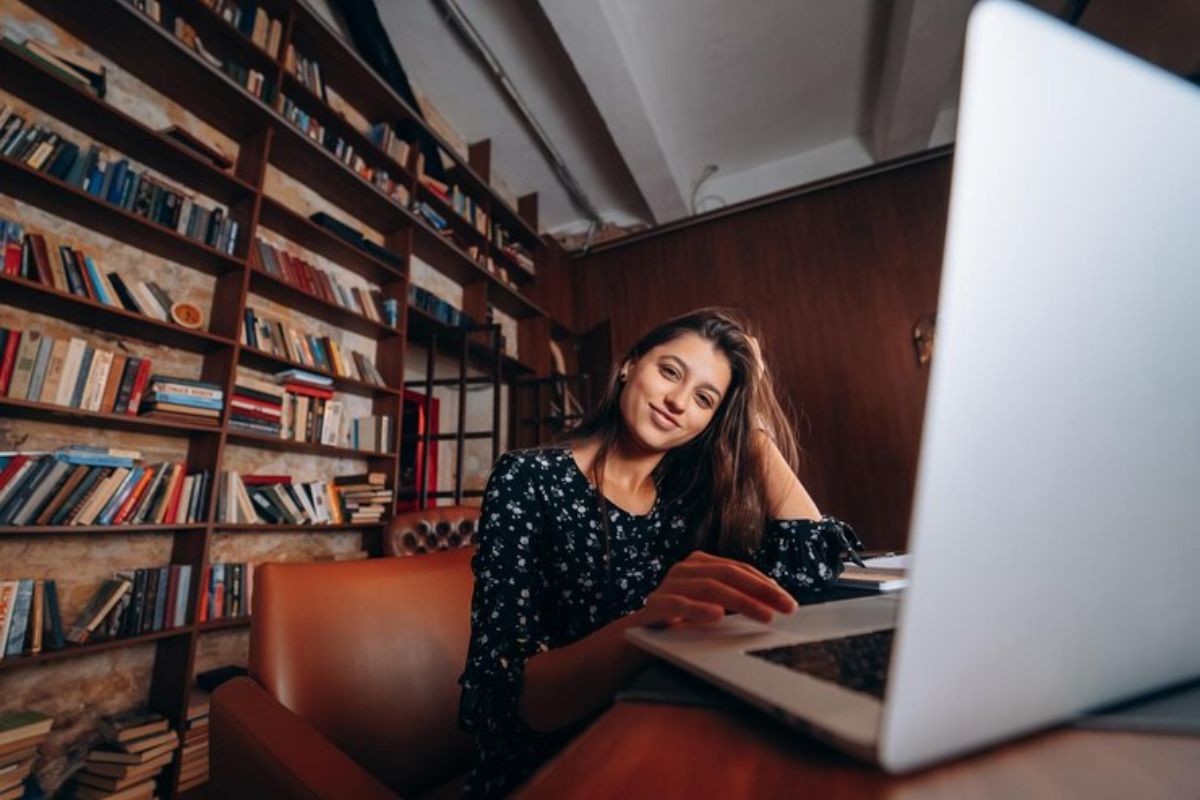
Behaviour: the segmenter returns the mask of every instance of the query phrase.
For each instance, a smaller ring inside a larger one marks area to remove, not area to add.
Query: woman
[[[796,608],[795,598],[827,587],[841,571],[840,553],[854,537],[845,525],[821,514],[795,474],[798,451],[792,429],[775,396],[757,341],[734,315],[721,309],[702,309],[667,322],[643,337],[623,359],[599,408],[561,446],[505,453],[492,471],[482,508],[472,613],[472,639],[462,683],[460,722],[477,739],[479,762],[466,787],[467,796],[498,796],[517,786],[646,663],[648,657],[625,642],[622,632],[631,625],[671,625],[715,620],[730,611],[766,622]]]

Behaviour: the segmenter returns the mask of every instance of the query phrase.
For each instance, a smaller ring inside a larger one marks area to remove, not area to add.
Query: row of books
[[[200,204],[191,194],[167,184],[145,171],[138,172],[125,157],[118,160],[94,143],[85,152],[77,145],[46,125],[33,124],[5,104],[0,109],[0,154],[65,182],[111,204],[226,253],[233,253],[239,226],[220,206],[209,208]]]
[[[402,205],[407,205],[410,197],[408,186],[402,181],[397,181],[386,169],[371,166],[349,142],[329,129],[290,98],[282,93],[276,103],[276,110],[310,139],[335,156],[339,161],[352,170],[360,177]]]
[[[452,327],[458,327],[472,324],[472,320],[462,312],[434,294],[410,282],[408,286],[408,305],[426,312],[445,324]]]
[[[97,726],[100,741],[88,753],[81,768],[72,775],[72,796],[81,800],[148,800],[156,795],[156,782],[162,771],[171,764],[180,745],[179,734],[169,726],[167,719],[160,714],[143,710],[102,717]]]
[[[150,380],[139,411],[144,416],[169,421],[218,425],[224,406],[224,390],[214,383],[161,375],[153,375]]]
[[[245,617],[252,613],[251,602],[253,587],[254,563],[216,563],[208,565],[205,569],[202,584],[205,588],[205,594],[201,599],[197,614],[197,622]]]
[[[398,134],[390,123],[382,122],[371,126],[366,133],[367,138],[382,150],[394,161],[403,166],[407,166],[412,150],[412,144]]]
[[[20,656],[26,654],[34,655],[46,650],[56,650],[64,648],[65,640],[56,584],[55,580],[31,579],[0,580],[0,658]]]
[[[54,243],[49,237],[40,233],[26,232],[22,225],[16,222],[0,219],[0,241],[4,242],[3,273],[47,285],[55,290],[87,298],[106,305],[123,309],[162,321],[170,321],[175,301],[167,291],[155,281],[137,281],[125,278],[116,271],[107,271],[100,267],[91,256],[78,249]]]
[[[377,322],[382,322],[384,317],[383,298],[379,290],[356,287],[347,287],[340,283],[332,272],[312,265],[302,258],[283,249],[275,247],[260,238],[256,240],[256,247],[252,255],[258,268],[267,273],[282,280],[311,295]]]
[[[204,520],[210,478],[207,471],[189,473],[182,463],[139,464],[141,454],[137,451],[76,445],[47,454],[15,453],[0,455],[0,525],[48,525],[53,526],[147,524],[188,524]]]
[[[485,210],[468,195],[463,192],[456,184],[448,184],[428,175],[421,175],[419,179],[422,185],[468,223],[475,230],[483,236],[487,235],[489,223],[489,217]]]
[[[53,717],[34,711],[19,709],[0,713],[0,799],[11,800],[18,798],[43,796],[35,778],[32,773],[34,764],[37,759],[39,747],[46,741],[53,726]]]
[[[284,57],[284,68],[297,79],[297,81],[323,100],[328,103],[328,99],[319,63],[302,55],[293,44],[289,43]]]
[[[382,521],[393,500],[392,490],[385,488],[386,476],[379,472],[337,477],[329,481],[293,482],[290,476],[268,475],[241,475],[235,471],[222,472],[218,497],[218,520],[230,524],[280,524],[285,525],[370,524]]]
[[[94,348],[81,338],[57,339],[34,330],[0,329],[0,393],[11,398],[77,408],[82,410],[133,416],[137,416],[143,394],[150,380],[151,359]]]
[[[236,0],[202,0],[210,9],[264,51],[273,59],[277,58],[282,41],[283,27],[282,20],[270,16],[262,6],[253,2],[236,2]]]
[[[245,317],[242,329],[242,344],[311,368],[317,368],[341,377],[350,378],[378,386],[385,386],[386,382],[370,359],[353,349],[343,352],[339,344],[326,335],[320,337],[286,326],[279,320],[261,316],[252,308],[247,307],[244,313]]]
[[[160,567],[137,569],[132,573],[122,572],[102,583],[66,634],[66,641],[76,644],[135,636],[185,625],[192,570],[191,565],[174,564]]]
[[[180,755],[181,764],[178,788],[181,793],[207,782],[209,775],[209,721],[210,707],[209,694],[198,689],[193,691],[188,705]]]
[[[343,403],[333,400],[334,393],[331,388],[300,382],[294,382],[280,386],[242,375],[238,379],[231,405],[231,426],[242,428],[288,440],[335,446],[342,446],[344,440],[341,435]]]

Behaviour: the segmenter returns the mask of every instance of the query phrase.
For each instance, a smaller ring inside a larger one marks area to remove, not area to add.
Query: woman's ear
[[[618,378],[620,383],[625,383],[628,379],[630,370],[631,370],[633,361],[627,361],[622,364]]]

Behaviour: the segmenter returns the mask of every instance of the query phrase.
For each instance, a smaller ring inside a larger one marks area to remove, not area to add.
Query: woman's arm
[[[626,641],[623,631],[632,626],[664,626],[687,622],[711,622],[721,618],[727,609],[767,623],[775,612],[791,612],[797,607],[793,599],[773,580],[747,564],[696,551],[672,567],[659,587],[648,596],[644,608],[615,621],[572,644],[533,655],[526,664],[518,707],[520,718],[532,729],[544,731],[555,730],[583,718],[608,702],[616,690],[628,682],[650,657]]]
[[[815,503],[778,449],[773,440],[765,431],[759,430],[754,432],[755,442],[760,451],[766,472],[765,478],[767,503],[772,519],[800,519],[821,520],[821,514]]]

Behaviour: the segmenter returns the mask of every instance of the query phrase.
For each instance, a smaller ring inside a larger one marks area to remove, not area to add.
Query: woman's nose
[[[674,413],[678,413],[682,411],[683,407],[682,403],[679,397],[679,389],[673,389],[664,396],[664,401],[668,409]]]

